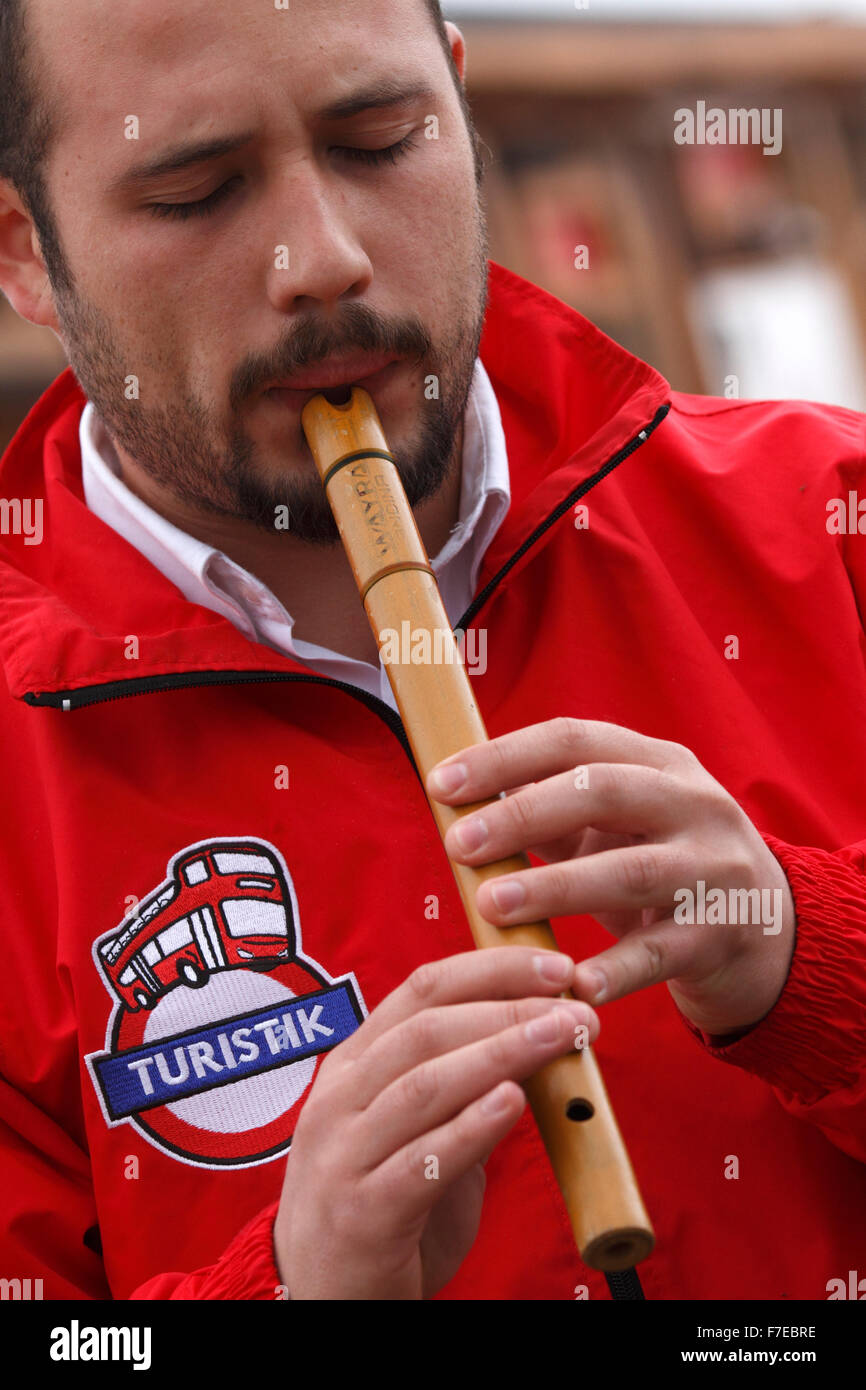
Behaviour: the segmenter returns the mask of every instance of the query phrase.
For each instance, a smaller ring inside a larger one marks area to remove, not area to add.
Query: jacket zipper
[[[344,691],[367,706],[387,724],[404,749],[420,779],[420,775],[401,718],[383,700],[346,682],[324,677],[282,672],[205,671],[137,678],[58,692],[40,693],[28,692],[21,697],[30,706],[55,708],[67,711],[139,695],[209,686],[301,682],[333,687]],[[457,629],[465,631],[508,573],[549,528],[594,487],[634,453],[660,425],[670,411],[670,403],[660,407],[648,425],[595,473],[578,485],[531,534],[472,602],[457,624]]]
[[[204,687],[289,682],[311,683],[341,689],[363,703],[384,720],[401,743],[417,772],[417,767],[401,718],[386,703],[377,697],[350,684],[330,678],[286,672],[204,671],[135,678],[67,691],[43,694],[25,693],[22,698],[30,706],[58,708],[66,711],[147,694]]]

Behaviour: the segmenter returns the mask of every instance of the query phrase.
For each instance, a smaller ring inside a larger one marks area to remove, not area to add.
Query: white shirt
[[[324,676],[347,682],[380,698],[396,712],[396,705],[383,663],[376,666],[293,637],[293,618],[266,585],[217,549],[183,532],[141,500],[123,483],[116,451],[92,402],[87,401],[80,423],[83,487],[87,507],[142,554],[191,601],[225,616],[251,640],[263,643]],[[510,506],[510,479],[505,438],[497,399],[483,364],[477,358],[465,415],[459,519],[442,550],[431,561],[452,628],[470,605],[484,554]]]

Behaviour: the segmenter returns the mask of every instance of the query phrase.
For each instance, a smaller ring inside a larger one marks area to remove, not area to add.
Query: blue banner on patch
[[[357,1030],[363,1018],[350,987],[344,983],[277,1006],[239,1015],[226,1022],[155,1040],[152,1044],[114,1053],[105,1053],[93,1059],[93,1066],[111,1119],[120,1119],[251,1076],[329,1051]]]

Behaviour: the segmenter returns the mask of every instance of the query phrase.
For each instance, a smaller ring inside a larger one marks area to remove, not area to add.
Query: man
[[[431,0],[310,0],[303,6],[70,3],[5,3],[0,283],[18,314],[57,332],[72,362],[29,415],[2,462],[9,526],[3,541],[4,982],[2,986],[4,1273],[43,1282],[44,1298],[609,1298],[604,1276],[578,1263],[564,1207],[519,1083],[585,1038],[593,1041],[658,1237],[639,1275],[648,1298],[826,1298],[860,1261],[866,1229],[866,963],[864,553],[857,536],[828,533],[826,505],[862,484],[863,419],[846,410],[686,398],[567,307],[487,260],[477,145],[463,95],[464,41]],[[373,394],[494,740],[451,761],[452,786],[430,780],[429,793],[458,806],[507,792],[448,853],[477,865],[523,848],[536,863],[478,898],[499,925],[554,916],[562,957],[514,947],[474,953],[452,876],[300,426],[305,401],[359,382]]]

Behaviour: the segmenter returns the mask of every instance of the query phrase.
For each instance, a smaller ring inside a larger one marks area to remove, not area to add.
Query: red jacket
[[[276,1298],[271,1229],[293,1125],[323,1056],[420,963],[472,947],[458,895],[398,718],[376,699],[250,642],[222,617],[191,604],[135,550],[89,512],[83,503],[78,428],[85,397],[67,369],[32,410],[3,459],[0,496],[44,501],[44,542],[7,534],[0,543],[3,813],[0,1164],[4,1208],[0,1277],[43,1279],[44,1298]],[[597,1054],[657,1233],[657,1248],[640,1272],[649,1299],[826,1299],[830,1280],[866,1275],[866,550],[862,535],[828,531],[828,503],[840,498],[853,519],[863,481],[864,418],[848,410],[798,403],[751,403],[683,396],[568,307],[494,264],[482,355],[501,406],[511,468],[512,508],[486,554],[474,602],[462,622],[488,629],[488,667],[473,686],[492,736],[563,714],[605,720],[687,745],[746,810],[788,872],[799,923],[791,975],[773,1011],[742,1040],[721,1050],[686,1025],[663,986],[603,1007]],[[582,1267],[530,1111],[491,1158],[481,1234],[443,1298],[572,1299],[578,1284],[606,1300],[605,1278]],[[580,957],[611,940],[589,916],[555,920],[560,945]]]

